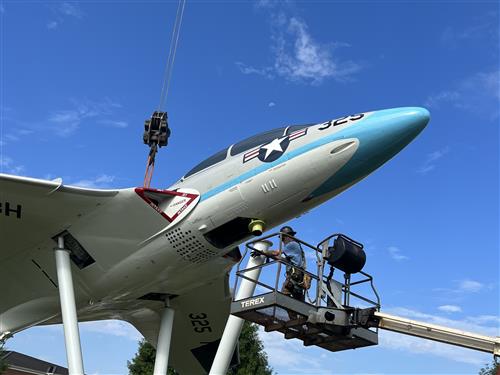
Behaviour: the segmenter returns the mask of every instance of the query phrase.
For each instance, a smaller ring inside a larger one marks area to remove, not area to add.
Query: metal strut
[[[174,318],[174,310],[169,306],[169,302],[168,297],[165,302],[165,306],[161,314],[161,319],[159,335],[158,337],[156,354],[154,368],[154,375],[163,375],[167,374],[168,366],[169,352],[170,348],[172,331]]]
[[[212,375],[225,375],[228,369],[240,335],[244,320],[231,314],[228,319],[211,368],[209,374]],[[250,280],[258,280],[262,269],[260,266],[263,264],[266,258],[261,255],[259,256],[250,256],[247,265],[246,269],[250,270],[247,274],[248,279],[243,279],[239,288],[235,299],[238,300],[244,299],[252,296],[255,290],[257,284]],[[254,248],[261,252],[266,252],[272,243],[268,241],[259,241],[254,244]]]
[[[69,250],[65,249],[63,236],[58,236],[58,247],[54,249],[55,253],[56,265],[62,317],[69,374],[74,375],[84,375],[82,355],[78,324],[75,299],[73,283],[71,271],[70,255]]]

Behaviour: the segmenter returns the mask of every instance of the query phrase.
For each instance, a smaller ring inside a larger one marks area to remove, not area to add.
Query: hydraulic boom
[[[494,354],[495,357],[500,356],[500,337],[490,337],[446,327],[408,319],[376,311],[373,313],[379,320],[379,328],[403,334],[422,338],[436,341]]]

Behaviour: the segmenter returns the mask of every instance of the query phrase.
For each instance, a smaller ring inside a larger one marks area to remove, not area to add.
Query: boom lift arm
[[[493,337],[480,335],[473,333],[437,325],[408,319],[380,312],[375,310],[374,316],[379,320],[378,327],[379,328],[407,335],[436,341],[480,351],[491,353],[496,357],[500,355],[500,337]]]

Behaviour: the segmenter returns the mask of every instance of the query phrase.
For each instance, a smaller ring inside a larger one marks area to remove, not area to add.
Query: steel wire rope
[[[186,0],[179,0],[171,38],[169,52],[165,68],[163,81],[160,96],[160,100],[158,110],[161,113],[161,109],[166,103],[175,60],[176,52],[179,40],[181,26]],[[157,143],[153,145],[150,145],[151,149],[147,160],[146,169],[143,186],[149,189],[153,175],[158,144]]]
[[[169,52],[166,65],[165,67],[164,76],[160,97],[159,110],[166,105],[173,68],[179,39],[183,16],[186,0],[179,0],[174,25],[172,32]]]

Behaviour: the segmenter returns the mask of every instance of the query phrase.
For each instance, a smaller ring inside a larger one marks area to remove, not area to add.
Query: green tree
[[[480,375],[496,375],[500,374],[500,362],[498,362],[494,361],[491,365],[489,364],[488,364],[483,368],[480,369],[479,374]]]
[[[269,365],[267,355],[264,351],[264,347],[258,335],[258,326],[245,320],[239,340],[240,365],[232,369],[227,373],[230,375],[272,375],[272,369]]]
[[[153,375],[155,357],[156,355],[156,349],[149,343],[144,339],[139,342],[139,346],[138,351],[132,361],[127,361],[127,366],[129,370],[130,375]],[[178,375],[173,369],[169,367],[167,375]]]
[[[272,370],[269,366],[267,356],[263,350],[263,345],[258,336],[258,329],[257,325],[245,321],[243,327],[239,340],[240,356],[240,365],[230,370],[227,375],[272,375]],[[128,370],[130,375],[149,375],[153,374],[155,356],[156,352],[155,348],[145,340],[139,341],[139,347],[135,357],[131,361],[127,361]],[[177,373],[170,367],[167,375],[176,375]]]

